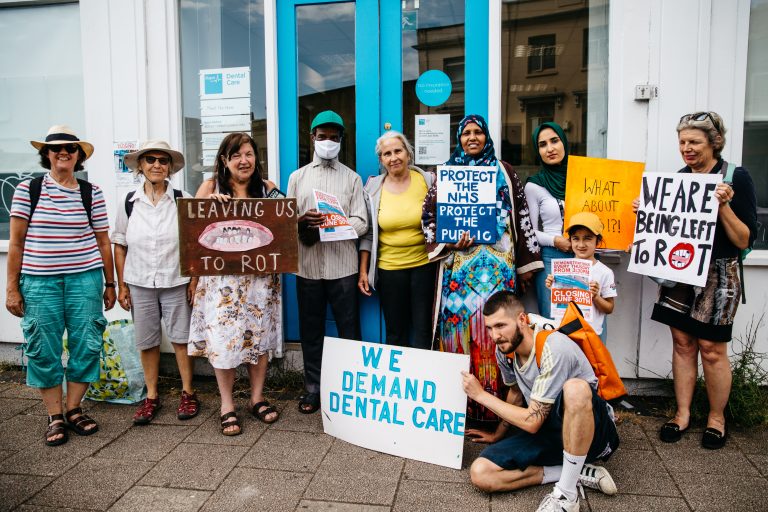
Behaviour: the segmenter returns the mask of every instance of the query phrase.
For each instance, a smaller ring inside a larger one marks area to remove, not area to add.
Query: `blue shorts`
[[[534,435],[515,428],[513,433],[504,439],[487,447],[479,455],[506,470],[516,469],[523,470],[529,466],[554,466],[562,464],[563,456],[562,428],[563,402],[563,391],[558,394],[551,412],[538,432]],[[609,413],[607,404],[593,388],[592,404],[595,427],[594,436],[587,455],[587,463],[599,460],[606,461],[619,445],[619,437],[614,423]]]

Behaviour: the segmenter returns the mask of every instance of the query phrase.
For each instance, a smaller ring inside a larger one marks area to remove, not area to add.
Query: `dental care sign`
[[[250,98],[250,67],[234,67],[232,68],[204,69],[199,71],[200,81],[200,100],[213,100],[231,98]],[[203,106],[200,111],[204,111],[210,107]],[[222,112],[216,112],[212,115],[220,115]]]
[[[462,461],[467,397],[462,388],[461,370],[469,370],[469,356],[326,337],[324,341],[321,380],[321,398],[324,432],[361,447],[429,463],[460,469]]]
[[[633,243],[628,271],[636,273],[667,279],[696,286],[705,286],[710,261],[718,211],[718,202],[714,195],[716,186],[722,179],[722,174],[660,173],[645,173],[643,177]]]
[[[177,202],[179,227],[181,272],[183,276],[255,274],[293,272],[298,271],[297,236],[297,211],[295,199],[231,199],[226,203],[211,199],[179,198]]]
[[[437,243],[457,243],[464,232],[468,232],[476,244],[493,244],[497,239],[496,202],[496,189],[497,167],[479,166],[475,167],[443,166],[437,169]]]

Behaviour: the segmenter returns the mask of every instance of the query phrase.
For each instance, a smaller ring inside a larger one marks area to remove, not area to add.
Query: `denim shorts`
[[[517,429],[510,435],[504,439],[487,447],[479,455],[506,470],[516,469],[523,470],[529,466],[554,466],[562,464],[563,454],[562,430],[563,426],[563,391],[558,394],[550,414],[538,432],[531,434]],[[609,412],[608,404],[592,389],[592,405],[595,428],[594,436],[587,455],[587,463],[599,460],[606,461],[619,445],[619,437],[614,423]]]
[[[99,360],[103,342],[103,336],[107,323],[102,311],[103,277],[101,268],[77,273],[42,276],[21,274],[20,288],[24,301],[24,315],[21,324],[25,340],[24,351],[28,360],[27,385],[38,388],[51,388],[61,384],[65,375],[69,382],[89,383],[99,380]],[[69,355],[66,372],[62,363],[63,337],[66,328],[67,334],[67,348]]]

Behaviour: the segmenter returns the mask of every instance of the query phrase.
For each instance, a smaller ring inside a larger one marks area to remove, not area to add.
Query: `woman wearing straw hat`
[[[41,157],[41,166],[49,171],[44,176],[24,181],[18,185],[12,201],[7,269],[6,309],[13,314],[23,318],[21,324],[25,340],[24,349],[28,359],[27,385],[39,389],[48,414],[48,425],[44,440],[49,447],[64,444],[68,438],[66,427],[81,435],[91,435],[99,429],[97,423],[81,411],[80,403],[89,383],[99,379],[99,359],[106,322],[101,308],[111,309],[115,302],[115,286],[113,276],[113,261],[108,234],[109,227],[104,198],[100,189],[84,180],[76,179],[74,173],[83,169],[83,162],[91,156],[94,148],[90,143],[80,140],[68,126],[58,125],[51,127],[44,141],[30,141]],[[65,372],[61,361],[63,347],[62,338],[66,328],[68,336],[67,345],[69,357]],[[62,404],[62,381],[67,376],[66,404]]]
[[[179,420],[189,419],[197,415],[200,405],[192,387],[193,361],[187,354],[192,296],[194,291],[189,278],[180,276],[178,253],[179,239],[176,201],[177,197],[192,197],[187,193],[173,189],[169,184],[169,177],[183,168],[185,163],[182,153],[173,150],[166,141],[146,141],[139,150],[125,155],[125,164],[136,173],[144,177],[143,183],[124,196],[118,207],[116,226],[112,236],[119,291],[118,300],[122,308],[131,312],[134,321],[136,346],[140,351],[148,395],[132,418],[135,425],[150,424],[160,408],[158,381],[160,359],[161,319],[173,347],[183,386],[177,416]]]

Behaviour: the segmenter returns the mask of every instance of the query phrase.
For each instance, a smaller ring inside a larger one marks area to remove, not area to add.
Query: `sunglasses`
[[[63,148],[67,153],[72,154],[76,153],[79,149],[79,145],[75,144],[57,144],[55,145],[50,145],[46,146],[49,151],[53,151],[55,153],[60,153]]]
[[[170,162],[170,158],[166,157],[145,156],[141,157],[149,164],[152,165],[157,161],[162,165],[164,166],[169,164]]]
[[[679,122],[682,123],[688,121],[704,121],[707,119],[709,119],[715,129],[718,133],[722,135],[722,132],[719,124],[711,114],[710,112],[699,112],[685,115],[681,117]]]

